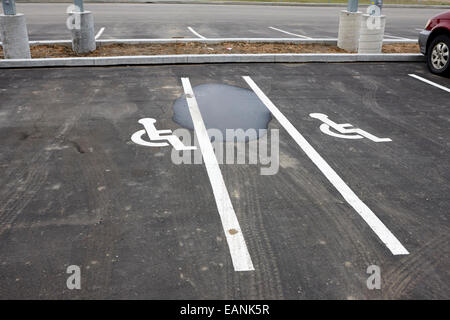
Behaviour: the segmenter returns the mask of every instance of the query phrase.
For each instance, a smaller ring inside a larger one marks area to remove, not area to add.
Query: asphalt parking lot
[[[450,89],[450,79],[430,75],[422,63],[357,63],[352,64],[246,64],[147,66],[96,68],[54,68],[2,70],[0,77],[0,142],[3,148],[0,157],[0,297],[52,299],[95,298],[198,299],[397,299],[404,298],[449,299],[449,233],[450,127],[449,92],[409,76],[413,74]],[[269,130],[279,129],[279,171],[272,175],[260,175],[261,164],[220,164],[220,170],[254,267],[248,271],[235,271],[225,229],[219,215],[213,179],[203,164],[173,164],[170,147],[146,147],[133,143],[129,137],[143,128],[138,119],[154,117],[158,129],[176,129],[180,127],[172,119],[174,101],[185,94],[181,78],[188,78],[192,86],[215,83],[251,89],[242,76],[249,76],[271,102],[365,205],[383,222],[409,254],[394,254],[342,194],[313,161],[312,151],[293,138],[285,122],[275,115],[269,124]],[[318,119],[311,117],[311,113],[324,113],[335,123],[348,123],[373,135],[393,141],[375,142],[369,138],[345,139],[325,134]],[[70,291],[66,286],[66,268],[70,265],[81,266],[82,289]],[[381,290],[369,290],[366,285],[368,265],[380,266],[382,281]]]
[[[196,38],[200,37],[213,38],[337,38],[339,13],[344,7],[293,7],[250,5],[150,4],[135,4],[131,3],[123,4],[95,4],[87,3],[85,8],[93,12],[96,32],[100,39],[129,39]],[[16,8],[26,16],[30,40],[59,40],[70,39],[70,30],[66,28],[67,8],[70,3],[19,3]],[[428,19],[446,9],[432,8],[384,8],[383,12],[387,17],[385,39],[417,39],[419,31],[423,29]],[[360,11],[365,10],[365,6],[361,6]]]

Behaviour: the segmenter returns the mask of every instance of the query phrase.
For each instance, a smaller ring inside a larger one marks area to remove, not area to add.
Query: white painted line
[[[393,36],[389,34],[384,33],[386,34],[384,34],[385,37],[389,37],[394,39],[407,40],[414,40],[416,39],[412,39],[403,37]]]
[[[390,250],[395,255],[410,254],[399,241],[373,212],[367,207],[330,166],[289,121],[269,99],[261,90],[249,76],[243,76],[244,79],[277,120],[282,125],[301,148],[325,176],[334,186],[344,198],[357,212],[372,229],[380,239]]]
[[[292,38],[294,37],[286,38],[205,38],[178,38],[144,39],[110,39],[98,40],[104,42],[152,42],[156,43],[173,42],[200,42],[211,43],[225,41],[235,42],[239,41],[250,42],[260,42],[264,41],[273,42],[294,42],[298,43],[333,42],[337,42],[338,38]],[[417,43],[419,39],[411,39],[407,40],[397,39],[383,39],[383,42],[392,43]],[[57,41],[70,41],[72,40],[54,40]],[[41,41],[30,41],[30,43],[37,42],[43,42]],[[51,40],[47,42],[51,43]]]
[[[202,39],[207,39],[207,38],[201,35],[192,28],[190,27],[187,28],[193,33],[193,34]]]
[[[190,83],[189,78],[181,78],[188,106],[194,127],[209,179],[211,184],[217,207],[228,244],[233,264],[235,271],[250,271],[254,270],[253,264],[242,232],[232,204],[219,166],[199,108]]]
[[[105,29],[105,27],[102,27],[95,36],[96,41],[100,36],[101,36]]]
[[[450,89],[441,85],[435,83],[431,81],[421,77],[414,74],[407,74],[410,76],[426,83],[431,85],[448,92],[450,93]]]
[[[312,39],[312,38],[305,36],[297,34],[296,34],[283,30],[273,27],[268,27],[271,29],[287,34],[291,35],[305,39]]]
[[[204,38],[206,39],[198,38],[170,38],[152,39],[148,38],[138,39],[139,38],[131,39],[102,39],[96,40],[100,43],[127,43],[131,44],[146,43],[182,43],[189,42],[210,43],[214,43],[227,41],[232,42],[240,41],[249,42],[275,42],[286,43],[284,42],[293,43],[328,43],[332,44],[337,43],[337,38],[310,38],[306,39],[300,38],[296,38],[290,37],[292,38]],[[33,40],[28,42],[30,45],[47,44],[60,44],[71,43],[73,40]],[[383,43],[418,43],[417,39],[406,40],[398,39],[387,39],[383,39]]]

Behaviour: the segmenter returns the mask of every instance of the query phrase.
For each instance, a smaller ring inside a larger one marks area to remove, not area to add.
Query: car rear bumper
[[[420,52],[425,55],[426,54],[427,44],[428,39],[431,33],[431,31],[426,30],[422,30],[419,35],[419,42]]]

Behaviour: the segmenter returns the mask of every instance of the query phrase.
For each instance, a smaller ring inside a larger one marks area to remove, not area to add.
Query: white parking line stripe
[[[389,34],[384,33],[386,34],[384,34],[385,37],[389,37],[394,39],[409,40],[414,40],[416,39],[411,39],[403,37],[393,36]]]
[[[100,36],[101,36],[105,29],[105,27],[102,27],[95,36],[96,41]]]
[[[421,77],[414,74],[407,74],[410,76],[426,83],[436,87],[445,91],[450,92],[450,89],[441,85],[435,83],[431,81]]]
[[[309,143],[290,122],[269,99],[261,90],[249,76],[243,76],[244,79],[277,120],[287,131],[300,147],[307,155],[325,176],[334,186],[344,198],[356,211],[372,229],[380,239],[390,250],[395,255],[410,254],[399,241],[373,212],[358,197]]]
[[[273,27],[268,27],[271,29],[287,34],[302,38],[307,39],[312,39],[312,38],[305,36],[297,34],[296,34],[286,31]]]
[[[100,39],[97,41],[104,43],[146,43],[144,42],[153,43],[164,43],[187,42],[191,41],[198,42],[211,43],[223,41],[227,41],[234,42],[238,41],[261,42],[267,41],[268,42],[273,42],[288,41],[294,43],[312,43],[315,41],[329,41],[331,42],[339,40],[336,38],[310,38],[306,39],[289,37],[291,38],[206,38],[202,39],[197,37],[198,38],[164,38],[158,39],[152,38],[116,39]],[[72,40],[66,39],[64,40],[60,39],[58,40],[33,40],[29,41],[29,45],[64,43],[71,43]],[[383,43],[417,43],[417,39],[404,40],[398,39],[383,39]],[[0,46],[2,43],[0,40]]]
[[[189,78],[181,78],[188,106],[202,155],[212,188],[216,203],[228,244],[233,264],[235,271],[250,271],[254,270],[253,264],[242,232],[232,204],[219,166],[199,108],[190,83]]]
[[[193,28],[189,27],[188,28],[193,34],[202,39],[207,39],[207,38],[203,36],[196,32]]]

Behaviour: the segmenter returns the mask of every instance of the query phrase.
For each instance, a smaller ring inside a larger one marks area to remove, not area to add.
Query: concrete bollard
[[[74,22],[72,30],[71,28],[72,36],[72,49],[77,53],[88,53],[96,50],[96,44],[94,30],[94,19],[92,13],[89,11],[82,12],[70,12],[69,16]]]
[[[344,50],[351,51],[358,51],[359,34],[361,22],[361,12],[350,12],[343,9],[340,13],[339,25],[338,42],[338,47]]]
[[[358,48],[358,53],[381,53],[385,29],[386,20],[386,16],[380,15],[381,16],[376,16],[366,14],[362,15],[360,31],[360,36]]]
[[[18,13],[14,15],[0,15],[0,36],[2,43],[3,50],[5,59],[31,59],[27,28],[24,14]]]

